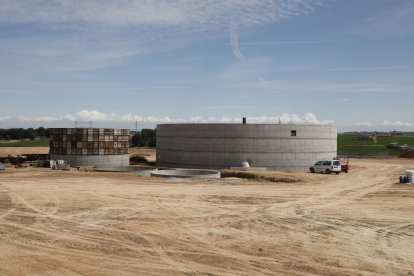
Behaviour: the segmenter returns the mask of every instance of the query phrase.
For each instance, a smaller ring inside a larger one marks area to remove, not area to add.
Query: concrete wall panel
[[[288,125],[266,124],[162,124],[157,126],[157,163],[158,167],[204,168],[218,169],[241,166],[243,161],[248,160],[252,166],[263,167],[273,170],[307,170],[312,163],[324,159],[331,159],[337,155],[337,131],[335,126],[319,125]],[[291,130],[296,130],[296,136],[291,136]]]
[[[65,160],[65,164],[66,163],[73,167],[80,166],[95,166],[99,168],[115,168],[120,167],[129,166],[129,154],[124,155],[100,155],[92,156],[84,155],[86,156],[80,155],[50,155],[50,160]]]

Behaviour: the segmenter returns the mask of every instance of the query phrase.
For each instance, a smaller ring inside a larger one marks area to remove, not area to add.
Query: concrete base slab
[[[231,170],[244,171],[263,172],[268,170],[267,169],[266,167],[230,167]]]
[[[204,170],[182,169],[157,169],[152,171],[151,171],[150,175],[153,176],[165,177],[184,178],[206,178],[210,179],[215,178],[220,178],[221,175],[219,171],[208,170]]]

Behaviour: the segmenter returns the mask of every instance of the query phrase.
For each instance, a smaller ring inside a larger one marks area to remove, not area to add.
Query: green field
[[[47,138],[41,138],[37,140],[35,140],[23,141],[7,143],[0,143],[0,147],[48,147],[49,145],[49,139]]]
[[[338,155],[354,155],[377,156],[397,156],[401,155],[404,151],[400,149],[390,149],[386,147],[389,143],[399,142],[397,143],[402,144],[406,144],[410,145],[414,147],[414,136],[377,136],[377,142],[358,139],[359,135],[344,135],[338,134]]]

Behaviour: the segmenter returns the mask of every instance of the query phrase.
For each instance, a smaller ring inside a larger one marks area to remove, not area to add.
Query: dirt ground
[[[0,157],[6,157],[9,155],[18,155],[37,154],[48,154],[49,151],[49,147],[0,147]]]
[[[45,169],[10,169],[0,174],[0,275],[235,275],[379,275],[414,275],[414,185],[397,185],[397,178],[406,168],[414,168],[414,160],[383,159],[379,160],[352,160],[353,169],[349,174],[327,175],[303,173],[297,175],[304,180],[298,183],[273,183],[260,181],[233,179],[201,180],[184,180],[142,177],[129,173],[64,172]]]

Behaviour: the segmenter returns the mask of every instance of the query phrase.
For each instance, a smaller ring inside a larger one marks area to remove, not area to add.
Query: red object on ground
[[[349,164],[349,158],[348,158],[341,160],[341,171],[347,173],[348,173],[350,167]]]

